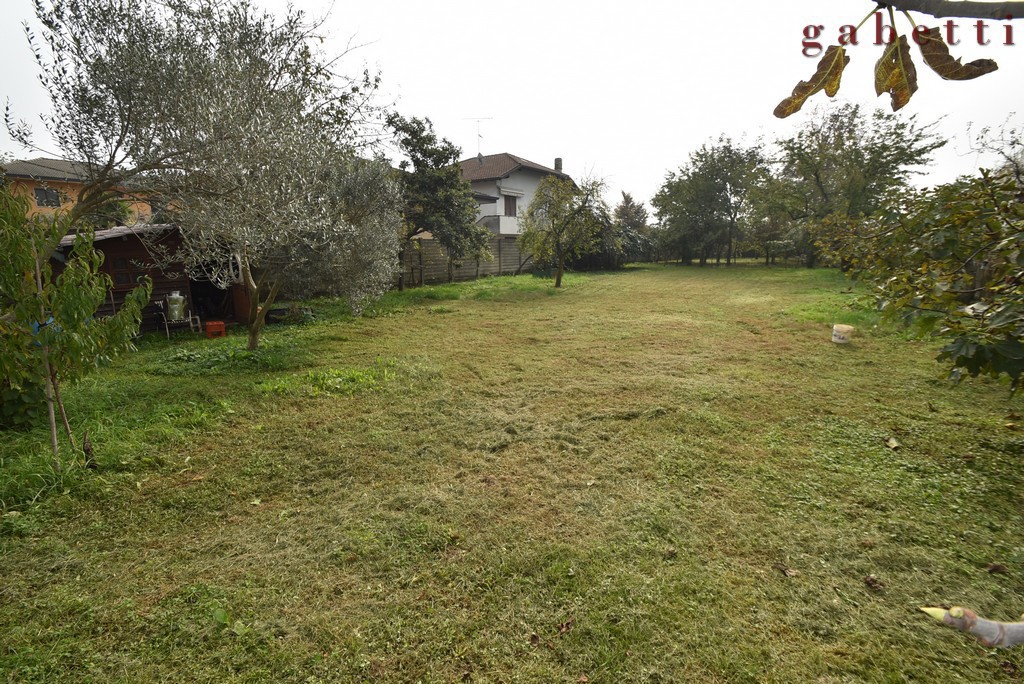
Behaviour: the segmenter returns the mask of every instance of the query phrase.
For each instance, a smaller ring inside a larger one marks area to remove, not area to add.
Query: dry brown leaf
[[[580,676],[577,681],[580,684],[586,684],[590,682],[589,678],[585,675],[580,675]]]
[[[845,48],[838,46],[830,46],[820,61],[817,70],[809,81],[800,81],[793,91],[792,95],[783,100],[775,109],[774,115],[779,118],[785,118],[799,111],[809,97],[823,90],[828,97],[835,97],[840,87],[842,74],[850,59],[846,54]]]
[[[532,633],[530,636],[530,641],[531,645],[535,647],[540,645],[541,641],[540,636],[536,633]]]
[[[572,619],[570,619],[565,622],[558,625],[558,630],[560,634],[564,634],[569,633],[573,628],[576,622]]]
[[[885,446],[893,451],[898,450],[902,446],[898,440],[893,437],[889,437],[885,442]]]
[[[995,71],[999,68],[997,63],[990,59],[978,59],[963,65],[961,58],[952,57],[946,44],[941,37],[941,31],[939,27],[934,27],[919,35],[919,46],[924,60],[929,67],[942,78],[948,80],[970,80]]]
[[[987,566],[987,571],[991,574],[1009,575],[1010,573],[1009,568],[1003,564],[997,563],[992,563]]]
[[[876,71],[875,84],[876,94],[880,96],[884,93],[889,93],[891,97],[891,105],[894,112],[904,107],[918,89],[916,68],[913,63],[910,53],[910,48],[906,36],[901,36],[887,47],[876,65]]]
[[[875,575],[871,574],[864,578],[864,583],[872,590],[878,592],[882,592],[885,588],[885,584]]]
[[[800,571],[786,566],[779,563],[775,563],[772,567],[780,572],[784,575],[789,578],[799,577],[801,575]]]

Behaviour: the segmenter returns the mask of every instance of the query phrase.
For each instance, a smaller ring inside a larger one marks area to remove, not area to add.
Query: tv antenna
[[[476,122],[477,126],[478,157],[482,155],[481,148],[481,142],[483,138],[481,131],[481,127],[480,122],[484,120],[493,120],[493,117],[468,117],[463,120],[471,120]]]

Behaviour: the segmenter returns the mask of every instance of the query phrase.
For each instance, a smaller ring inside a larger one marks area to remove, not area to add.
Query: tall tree
[[[612,219],[602,226],[597,237],[595,249],[589,253],[570,261],[572,267],[583,269],[619,269],[628,261],[649,258],[651,245],[647,211],[643,205],[636,202],[629,193],[623,192],[623,201],[613,210]]]
[[[607,208],[602,199],[603,183],[597,180],[588,180],[577,186],[571,179],[550,175],[542,179],[528,208],[522,217],[523,231],[519,238],[520,242],[527,250],[532,252],[537,262],[551,265],[555,270],[555,288],[561,287],[565,266],[569,260],[588,254],[596,248],[602,228],[611,222]]]
[[[933,152],[946,144],[934,133],[934,125],[920,125],[915,116],[906,120],[878,109],[867,115],[858,104],[844,104],[830,109],[819,109],[795,135],[779,141],[780,154],[772,192],[761,195],[771,206],[770,211],[785,211],[796,224],[795,239],[802,251],[807,265],[814,266],[820,256],[815,244],[813,231],[821,226],[826,218],[872,216],[891,193],[906,187],[919,168],[931,161]],[[828,234],[817,236],[827,242]]]
[[[404,253],[415,237],[428,233],[447,251],[450,265],[467,258],[485,258],[489,256],[488,245],[491,235],[487,228],[476,223],[477,205],[470,185],[463,177],[458,163],[462,150],[446,139],[437,136],[429,119],[405,118],[397,114],[388,116],[388,125],[395,133],[400,151],[408,158],[401,162],[403,195],[403,219],[400,240],[400,260],[403,265],[403,270],[399,278],[399,289],[404,289]]]
[[[29,34],[53,106],[46,125],[67,158],[82,162],[88,179],[70,216],[73,222],[89,214],[129,186],[175,210],[186,250],[179,258],[192,267],[221,275],[231,273],[247,287],[253,304],[249,315],[250,347],[256,347],[265,317],[296,254],[345,244],[338,232],[350,235],[376,227],[348,222],[329,198],[341,170],[357,168],[356,156],[377,135],[368,124],[380,113],[371,103],[379,80],[367,74],[351,79],[333,73],[333,63],[314,50],[315,29],[294,9],[281,20],[254,7],[250,0],[39,0],[35,10],[42,27],[42,44]],[[31,147],[30,130],[7,116],[8,128],[17,139]],[[394,259],[374,259],[383,269],[376,280],[391,278]]]
[[[690,155],[688,162],[675,173],[669,174],[653,201],[661,223],[673,236],[673,241],[685,262],[697,257],[703,266],[712,258],[720,260],[724,254],[727,265],[733,261],[735,243],[741,234],[750,192],[764,163],[763,153],[759,145],[743,147],[724,136],[713,143],[704,145]]]
[[[642,203],[636,201],[631,194],[623,191],[622,200],[615,208],[613,212],[613,224],[621,246],[621,259],[625,261],[639,259],[650,259],[652,243],[648,212]]]

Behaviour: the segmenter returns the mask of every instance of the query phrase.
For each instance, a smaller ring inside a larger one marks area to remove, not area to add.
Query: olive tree
[[[376,163],[363,160],[379,134],[382,112],[372,102],[380,79],[365,72],[354,79],[334,72],[334,61],[315,50],[316,27],[291,8],[282,19],[256,8],[249,0],[40,0],[35,4],[42,37],[28,33],[53,107],[46,126],[66,157],[80,162],[88,177],[71,215],[72,222],[127,190],[165,206],[182,231],[183,252],[164,256],[222,284],[240,281],[250,294],[249,347],[256,347],[268,311],[284,282],[282,274],[295,275],[304,265],[337,263],[342,254],[359,254],[362,267],[322,272],[320,278],[344,291],[372,295],[393,275],[395,239],[378,225],[394,211],[358,222],[352,217],[368,215],[350,206],[359,196],[374,204],[378,196],[366,197],[367,185],[357,193],[343,175]],[[7,126],[14,138],[31,147],[31,130],[8,113]],[[391,183],[376,184],[382,197],[395,199]],[[358,283],[342,282],[356,272],[361,274]],[[318,262],[302,256],[315,252],[324,256]]]

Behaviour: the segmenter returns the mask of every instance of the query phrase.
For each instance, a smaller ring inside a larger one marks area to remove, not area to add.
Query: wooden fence
[[[470,280],[489,275],[511,275],[530,272],[533,264],[531,255],[521,253],[516,236],[495,236],[490,239],[489,248],[492,256],[492,260],[468,260],[460,264],[456,264],[449,275],[449,263],[446,251],[433,239],[415,239],[405,252],[403,266],[406,285],[419,285],[455,281]]]

